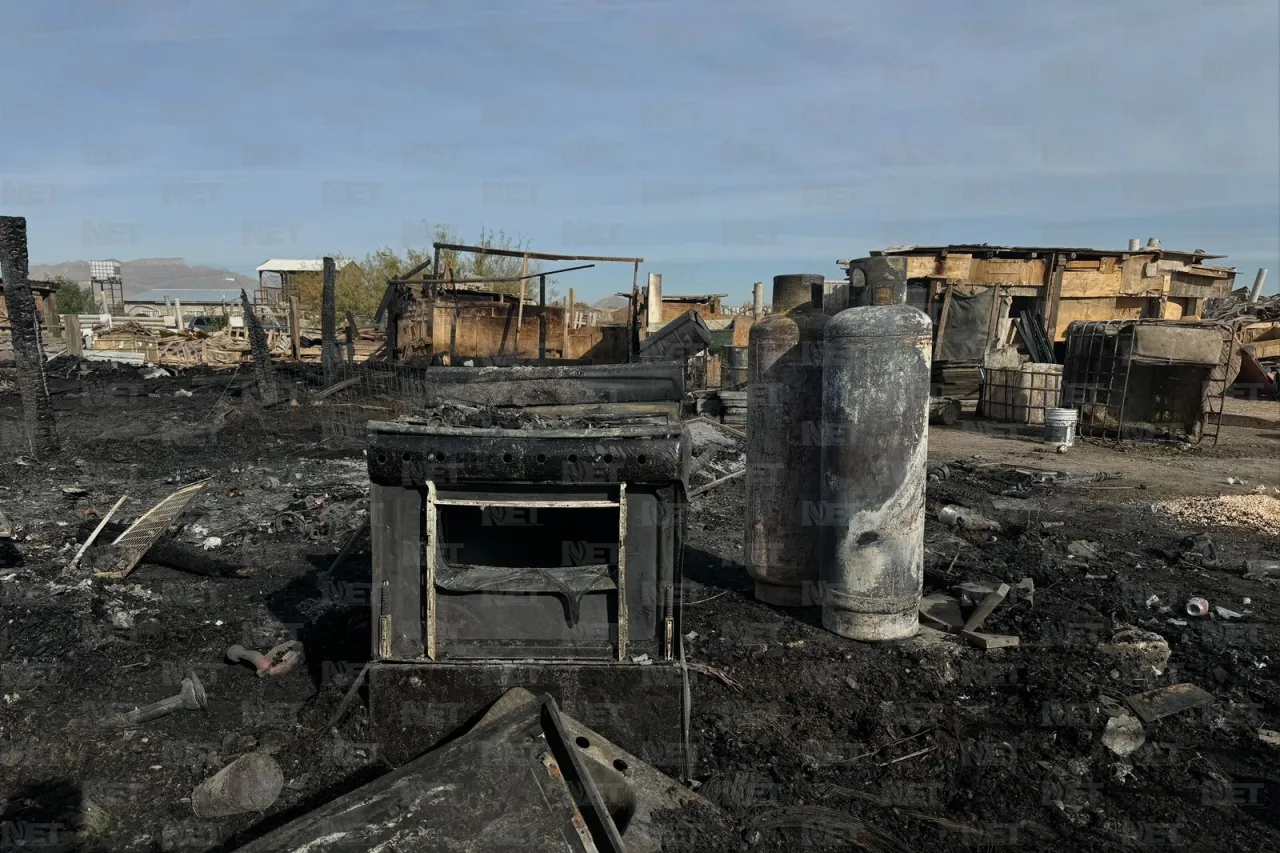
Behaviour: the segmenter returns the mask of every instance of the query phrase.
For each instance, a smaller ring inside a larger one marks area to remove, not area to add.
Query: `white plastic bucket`
[[[1078,422],[1078,411],[1070,408],[1047,408],[1045,414],[1045,419],[1043,435],[1045,443],[1062,446],[1073,446]]]

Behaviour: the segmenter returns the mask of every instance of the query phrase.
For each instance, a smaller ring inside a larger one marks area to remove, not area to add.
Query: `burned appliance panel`
[[[656,660],[671,660],[673,637],[678,635],[678,594],[688,440],[679,427],[631,427],[585,431],[436,428],[412,424],[371,423],[370,467],[377,613],[373,642],[377,659],[406,661],[538,659],[616,661],[646,653]]]

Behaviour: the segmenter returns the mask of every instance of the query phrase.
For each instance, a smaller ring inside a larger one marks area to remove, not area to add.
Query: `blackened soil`
[[[1276,586],[1242,579],[1237,568],[1245,558],[1275,557],[1280,541],[1274,533],[1211,529],[1221,567],[1204,569],[1179,559],[1179,541],[1197,531],[1150,512],[1131,489],[1024,486],[1029,478],[974,461],[948,465],[947,478],[929,481],[926,591],[946,591],[962,581],[1035,581],[1034,597],[1013,594],[988,620],[983,631],[1020,636],[1018,648],[978,652],[939,635],[886,646],[863,645],[824,632],[815,610],[785,611],[754,602],[739,562],[743,493],[724,490],[707,494],[694,515],[686,576],[695,579],[684,612],[690,658],[724,669],[743,686],[740,692],[702,675],[695,684],[693,723],[701,754],[701,790],[733,815],[733,828],[687,841],[681,850],[809,849],[814,850],[1128,850],[1149,847],[1205,850],[1276,849],[1280,842],[1280,749],[1260,743],[1258,731],[1280,723],[1280,694],[1275,677],[1280,636],[1273,614],[1280,599]],[[1211,692],[1217,701],[1146,725],[1146,744],[1125,758],[1113,754],[1100,741],[1107,721],[1131,693],[1189,681]],[[1123,624],[1153,631],[1167,640],[1173,656],[1164,673],[1118,670],[1101,648]],[[934,521],[936,509],[951,502],[978,510],[1004,525],[998,533],[962,533]],[[1247,615],[1237,620],[1189,619],[1179,611],[1192,594]],[[1077,539],[1098,543],[1102,555],[1088,566],[1069,561],[1066,546]],[[1020,501],[1017,509],[996,510],[993,501]]]

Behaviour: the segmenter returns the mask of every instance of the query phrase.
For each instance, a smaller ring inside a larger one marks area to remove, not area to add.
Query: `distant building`
[[[184,326],[185,322],[199,316],[225,315],[234,320],[241,316],[240,290],[196,289],[151,289],[124,299],[125,315],[131,317],[163,318],[169,325]]]
[[[989,353],[1011,347],[1060,362],[1065,352],[1066,328],[1074,321],[1134,320],[1138,319],[1199,320],[1206,300],[1230,292],[1237,270],[1204,262],[1221,257],[1198,249],[1192,252],[1165,250],[1154,238],[1141,248],[1135,239],[1125,250],[1064,247],[1007,247],[967,244],[940,246],[897,246],[869,253],[871,257],[837,262],[848,269],[848,305],[875,304],[882,281],[869,288],[866,271],[898,258],[900,276],[905,274],[906,302],[927,313],[934,322],[933,378],[951,396],[973,396],[980,383],[980,369]]]
[[[259,279],[259,287],[256,299],[258,303],[276,307],[286,307],[289,298],[297,294],[300,277],[317,277],[323,273],[323,258],[319,259],[270,259],[256,269]],[[335,259],[335,268],[340,271],[354,265],[358,267],[352,259]]]

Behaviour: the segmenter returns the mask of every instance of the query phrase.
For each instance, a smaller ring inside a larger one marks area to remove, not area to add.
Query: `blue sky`
[[[388,0],[384,2],[68,0],[7,6],[0,32],[0,212],[28,216],[33,264],[100,257],[172,257],[249,272],[267,257],[359,256],[380,246],[426,246],[432,223],[446,223],[468,240],[484,226],[526,238],[537,251],[645,257],[643,271],[663,272],[667,292],[723,292],[747,300],[752,282],[787,272],[841,273],[834,262],[892,244],[956,242],[1122,247],[1128,237],[1159,237],[1165,247],[1225,253],[1248,284],[1259,265],[1272,269],[1267,291],[1280,290],[1280,5],[1273,0],[1076,0],[1060,3],[892,1],[628,0]],[[630,269],[609,265],[563,278],[591,300],[630,287]]]

